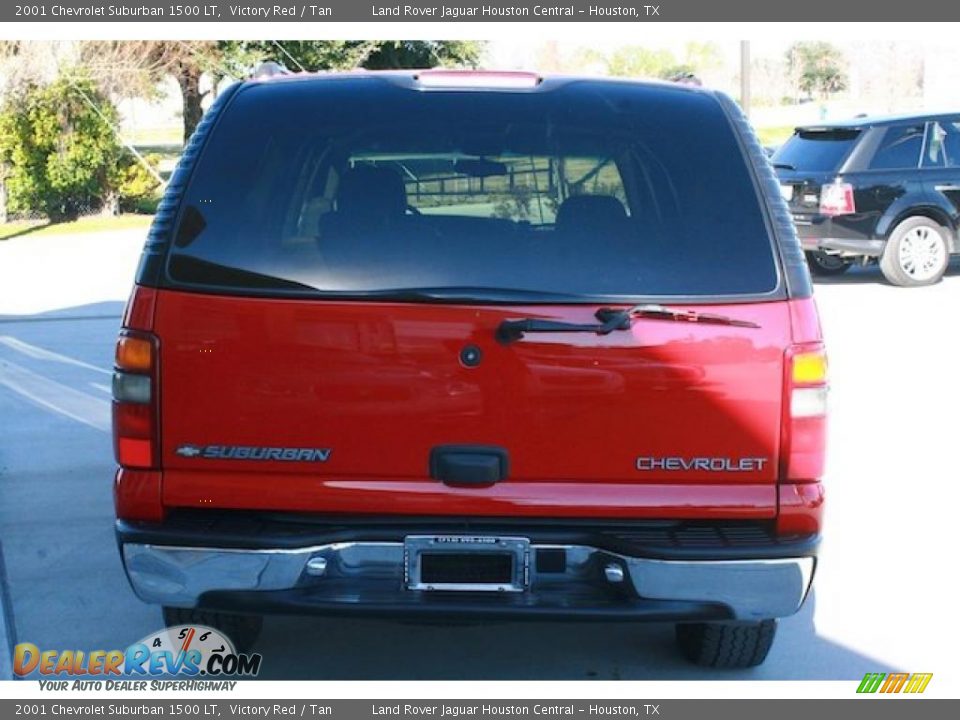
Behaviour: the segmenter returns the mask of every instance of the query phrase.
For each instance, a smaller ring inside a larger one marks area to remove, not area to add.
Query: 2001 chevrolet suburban
[[[389,616],[613,619],[676,622],[679,647],[694,663],[739,668],[764,661],[779,618],[797,612],[810,589],[821,525],[827,365],[809,275],[779,185],[751,130],[733,102],[721,94],[687,86],[504,73],[421,71],[332,75],[285,75],[242,82],[220,96],[189,143],[151,228],[117,345],[114,396],[117,534],[128,578],[142,600],[163,605],[167,622],[207,622],[249,645],[264,613],[370,613]]]

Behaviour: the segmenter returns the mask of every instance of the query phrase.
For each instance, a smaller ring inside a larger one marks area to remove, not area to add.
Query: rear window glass
[[[857,129],[832,129],[830,130],[801,130],[796,133],[773,155],[772,162],[776,165],[781,165],[789,169],[812,172],[830,172],[838,169],[853,147],[860,133]]]
[[[777,273],[772,248],[755,189],[729,122],[715,98],[683,90],[585,82],[537,92],[417,91],[380,78],[273,83],[242,88],[217,124],[187,189],[168,269],[173,282],[251,289],[353,295],[477,289],[520,293],[519,297],[627,297],[762,294],[777,288]]]

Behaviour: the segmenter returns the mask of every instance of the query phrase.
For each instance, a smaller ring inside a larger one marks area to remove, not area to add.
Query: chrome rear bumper
[[[194,607],[205,605],[207,593],[222,599],[233,594],[250,598],[250,594],[288,591],[304,598],[315,598],[326,607],[379,603],[399,608],[426,596],[445,596],[447,609],[454,608],[461,599],[472,595],[470,604],[476,605],[477,593],[435,592],[407,588],[403,542],[344,542],[289,549],[249,549],[186,547],[132,543],[122,544],[123,559],[132,588],[142,600],[167,606]],[[572,616],[577,616],[575,596],[588,603],[600,598],[604,607],[615,606],[628,615],[631,608],[658,601],[717,606],[728,619],[751,620],[789,616],[800,608],[810,587],[815,565],[814,557],[744,560],[664,560],[630,557],[588,546],[531,543],[530,548],[534,558],[540,551],[562,551],[563,565],[546,573],[531,561],[525,591],[509,598],[493,595],[487,605],[510,603],[510,609],[521,615],[523,608],[548,607],[554,610],[569,609]]]

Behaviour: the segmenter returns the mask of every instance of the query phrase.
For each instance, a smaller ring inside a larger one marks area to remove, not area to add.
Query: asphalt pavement
[[[906,290],[887,286],[874,268],[860,269],[816,288],[829,349],[832,383],[827,527],[815,592],[800,614],[782,621],[775,646],[762,668],[718,673],[689,666],[675,652],[671,625],[545,622],[417,625],[383,620],[269,617],[256,650],[264,655],[263,677],[275,679],[860,679],[865,672],[899,671],[948,673],[955,664],[954,526],[958,494],[956,451],[960,335],[955,319],[960,303],[960,268],[956,268],[936,287]],[[29,641],[45,649],[120,649],[161,627],[159,609],[140,603],[126,584],[114,540],[111,488],[113,465],[109,425],[109,386],[113,344],[143,233],[77,236],[31,250],[28,237],[0,243],[0,618],[0,643]],[[0,660],[0,674],[10,669]]]

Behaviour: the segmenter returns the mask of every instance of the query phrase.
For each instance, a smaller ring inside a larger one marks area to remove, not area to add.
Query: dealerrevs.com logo
[[[19,677],[35,675],[41,678],[87,679],[176,677],[181,678],[254,677],[259,673],[262,660],[261,654],[238,653],[230,639],[215,628],[201,625],[178,625],[149,635],[125,649],[102,650],[42,649],[31,643],[19,643],[14,650],[13,671]],[[116,684],[118,689],[131,689]]]

